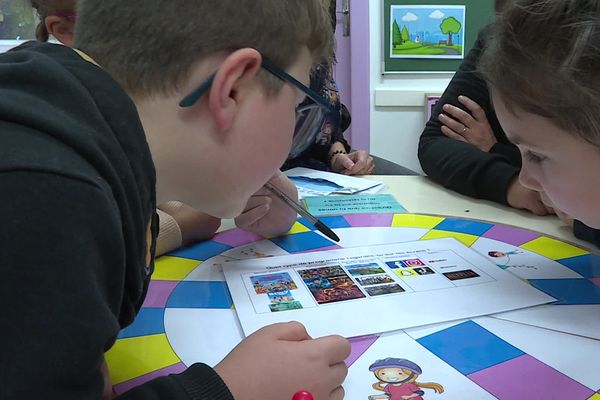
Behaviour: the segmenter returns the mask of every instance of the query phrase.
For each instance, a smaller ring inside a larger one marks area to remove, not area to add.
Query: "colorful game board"
[[[309,223],[300,219],[287,235],[267,240],[237,229],[220,233],[212,240],[179,250],[158,260],[146,301],[135,322],[122,331],[115,345],[106,355],[116,392],[120,393],[155,377],[184,370],[186,366],[199,361],[214,365],[241,340],[242,335],[221,269],[223,262],[253,257],[264,257],[339,248],[453,237],[545,292],[558,299],[558,304],[482,318],[402,331],[390,334],[352,339],[353,353],[349,359],[350,373],[345,385],[348,399],[367,399],[371,396],[385,396],[385,391],[372,388],[377,379],[369,367],[386,358],[403,360],[400,365],[417,365],[422,372],[416,382],[432,382],[445,388],[440,394],[436,385],[421,388],[422,398],[459,399],[545,399],[600,400],[600,368],[596,362],[600,357],[600,341],[594,338],[600,331],[600,257],[585,249],[528,230],[478,221],[429,215],[399,214],[374,214],[326,217],[322,218],[342,239],[337,245],[312,229]],[[285,276],[256,282],[258,287],[278,286],[276,307],[289,307]]]

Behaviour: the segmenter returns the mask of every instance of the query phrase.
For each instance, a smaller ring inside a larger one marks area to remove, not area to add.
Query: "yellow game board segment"
[[[589,400],[600,400],[600,394],[596,393],[598,394],[595,394],[591,397],[587,399]]]
[[[307,232],[311,231],[312,230],[299,222],[296,221],[288,233],[289,234],[293,234]]]
[[[454,238],[456,239],[465,245],[469,247],[479,238],[474,235],[467,234],[455,232],[440,230],[432,230],[419,239],[422,240],[431,239],[450,238]]]
[[[119,339],[115,344],[105,355],[109,370],[112,384],[115,385],[163,368],[179,363],[181,361],[173,351],[164,333],[157,335],[143,336],[131,338]]]
[[[203,262],[194,260],[176,257],[163,256],[155,260],[155,270],[152,276],[152,280],[167,280],[178,281],[182,280],[195,268]]]
[[[395,214],[392,221],[392,227],[408,227],[419,228],[432,229],[446,218],[441,217],[429,216],[425,215],[403,214]]]
[[[589,254],[589,252],[567,243],[551,238],[543,236],[519,246],[522,248],[539,254],[553,260],[558,260],[560,259],[574,257],[582,255]]]

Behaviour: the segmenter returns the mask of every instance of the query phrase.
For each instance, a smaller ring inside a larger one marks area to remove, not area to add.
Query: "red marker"
[[[293,400],[314,400],[314,398],[312,394],[310,392],[306,391],[299,391],[295,393],[292,399]]]

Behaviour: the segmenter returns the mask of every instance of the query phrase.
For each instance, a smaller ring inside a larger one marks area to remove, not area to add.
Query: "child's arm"
[[[236,225],[240,228],[267,237],[280,235],[289,231],[297,217],[297,213],[266,189],[262,188],[249,199],[245,211],[239,216],[235,220]],[[278,170],[269,182],[281,190],[294,200],[298,199],[297,189],[290,179]]]
[[[182,246],[196,241],[205,240],[212,238],[220,226],[221,222],[219,218],[213,217],[183,203],[176,201],[170,201],[159,205],[157,211],[160,223],[159,230],[159,235],[157,241],[156,256],[159,256]]]
[[[338,336],[330,336],[312,340],[302,325],[296,322],[270,325],[251,335],[239,344],[215,369],[228,386],[236,400],[275,400],[290,399],[299,390],[309,391],[317,400],[342,400],[344,393],[341,386],[347,374],[347,368],[343,361],[350,355],[350,346],[347,340]]]

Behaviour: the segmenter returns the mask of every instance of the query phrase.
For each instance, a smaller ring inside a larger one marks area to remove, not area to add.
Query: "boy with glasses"
[[[82,0],[78,2],[74,50],[63,46],[29,43],[0,57],[0,186],[3,190],[0,268],[0,297],[6,309],[0,322],[3,361],[8,367],[0,376],[0,397],[8,399],[27,398],[100,399],[107,383],[102,372],[103,353],[112,346],[120,329],[131,323],[143,301],[151,272],[156,233],[155,204],[173,197],[221,219],[239,215],[250,197],[274,176],[290,150],[296,117],[295,108],[310,92],[305,89],[311,67],[330,53],[331,33],[325,6],[320,0],[169,0]],[[343,362],[351,348],[342,337],[311,338],[298,322],[268,326],[243,341],[214,369],[199,362],[181,374],[155,379],[124,394],[122,398],[289,400],[297,391],[310,391],[316,399],[343,399],[342,383],[347,370]]]

